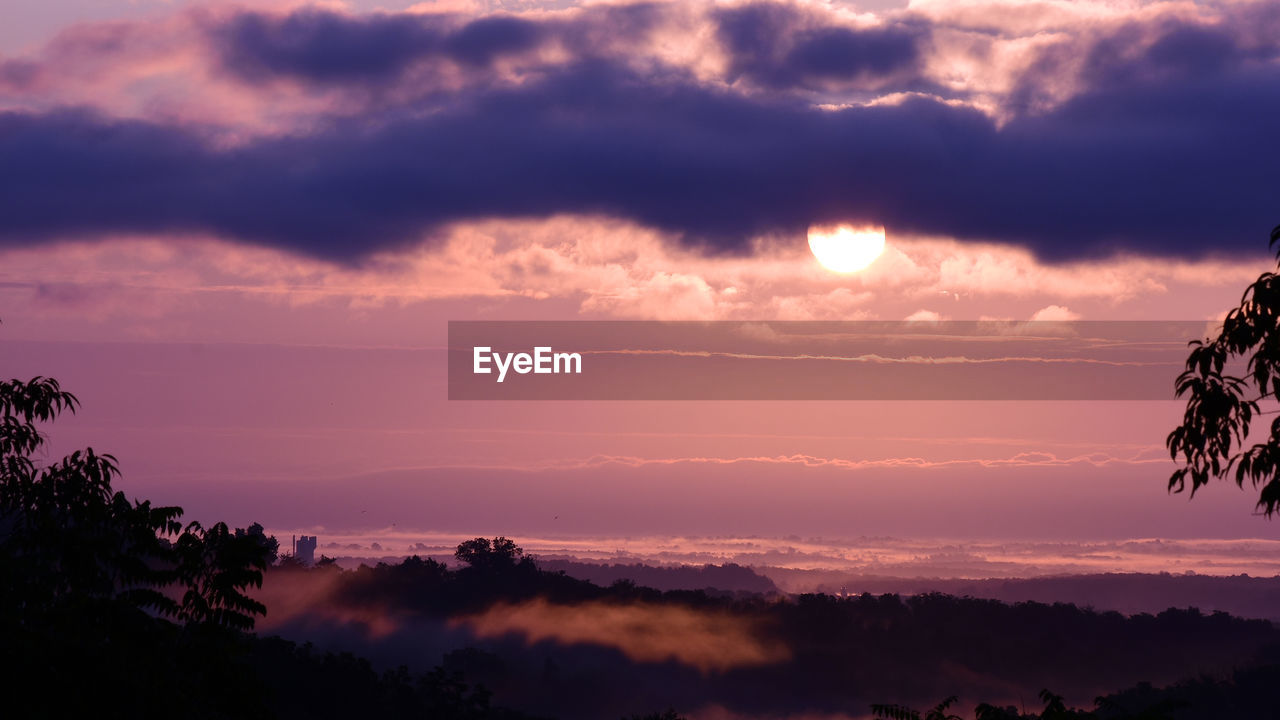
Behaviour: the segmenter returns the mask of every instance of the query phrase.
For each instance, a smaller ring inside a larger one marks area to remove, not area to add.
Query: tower
[[[293,554],[296,559],[304,563],[309,565],[314,563],[314,556],[317,545],[317,536],[294,536],[293,541]]]

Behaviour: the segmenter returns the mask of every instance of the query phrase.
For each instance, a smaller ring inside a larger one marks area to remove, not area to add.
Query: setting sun
[[[845,273],[860,271],[872,264],[883,252],[885,245],[885,232],[883,227],[857,227],[846,225],[836,226],[811,226],[808,232],[808,240],[811,250],[819,263],[831,271]]]

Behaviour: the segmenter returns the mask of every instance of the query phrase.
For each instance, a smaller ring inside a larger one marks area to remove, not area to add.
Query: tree
[[[264,687],[244,665],[245,635],[265,609],[245,592],[261,584],[268,546],[250,531],[233,532],[220,522],[206,530],[197,523],[181,524],[182,508],[152,506],[148,500],[131,500],[111,487],[120,470],[114,457],[87,448],[47,464],[40,461],[48,449],[40,426],[78,408],[80,402],[50,377],[0,381],[0,590],[0,632],[6,651],[0,655],[0,694],[14,717],[157,717],[163,715],[212,718],[260,717]],[[74,692],[66,692],[67,678],[73,679]]]
[[[1191,495],[1212,479],[1233,479],[1242,489],[1247,479],[1259,492],[1257,507],[1269,518],[1280,509],[1280,414],[1272,421],[1266,440],[1246,447],[1254,418],[1260,414],[1259,401],[1280,399],[1280,275],[1267,271],[1245,290],[1239,306],[1227,313],[1217,337],[1193,341],[1185,370],[1178,378],[1175,387],[1177,397],[1188,396],[1182,424],[1169,433],[1166,443],[1172,458],[1182,465],[1171,474],[1168,485],[1170,492],[1183,492],[1189,478]],[[1270,246],[1274,249],[1280,240],[1280,225],[1271,231]],[[1244,359],[1243,374],[1233,374]]]
[[[643,715],[633,715],[623,718],[623,720],[685,720],[685,718],[672,708],[669,708],[664,711],[658,712],[653,712]]]
[[[279,542],[275,536],[267,536],[262,525],[255,522],[245,529],[236,529],[235,533],[237,537],[248,535],[254,538],[266,551],[267,556],[266,558],[268,566],[276,563],[279,557]]]
[[[886,720],[964,720],[960,716],[947,711],[959,701],[955,695],[945,699],[933,708],[922,715],[920,712],[905,706],[894,704],[872,704],[873,717]]]
[[[12,587],[3,599],[4,618],[19,627],[51,622],[65,611],[90,612],[106,603],[120,601],[148,611],[174,615],[178,606],[158,590],[173,579],[165,536],[179,533],[180,508],[151,506],[148,502],[131,503],[120,493],[111,492],[111,479],[119,472],[115,458],[89,449],[75,452],[48,467],[38,468],[33,458],[47,441],[35,423],[52,421],[60,412],[74,412],[79,402],[53,379],[37,377],[29,381],[0,382],[0,566]]]
[[[198,523],[180,525],[181,507],[153,507],[149,501],[131,501],[110,485],[119,472],[115,457],[87,448],[42,468],[34,461],[47,442],[36,424],[54,421],[61,412],[75,412],[80,402],[51,378],[37,377],[25,382],[18,380],[0,382],[0,569],[10,586],[0,597],[0,619],[16,628],[54,627],[73,616],[86,622],[130,608],[195,624],[249,630],[266,608],[244,594],[249,587],[260,587],[270,548],[260,529],[232,532],[221,522],[206,530]],[[178,601],[167,590],[180,588]]]
[[[266,549],[254,536],[241,531],[232,534],[225,523],[218,522],[206,530],[197,522],[190,522],[173,547],[177,559],[176,576],[187,587],[176,615],[189,623],[205,624],[242,630],[252,630],[256,615],[265,615],[267,607],[244,593],[249,586],[261,587],[267,556]]]
[[[1067,707],[1064,697],[1044,688],[1037,695],[1044,704],[1042,711],[1028,713],[1011,706],[1004,707],[983,703],[977,705],[974,711],[974,720],[1098,720],[1099,713]],[[872,705],[873,717],[882,720],[964,720],[962,716],[949,712],[957,702],[957,698],[953,696],[946,699],[925,713],[900,705]],[[1112,720],[1168,720],[1162,709],[1166,705],[1159,705],[1136,714],[1127,713],[1116,703],[1105,697],[1100,697],[1095,701],[1099,708],[1107,711],[1106,717]]]
[[[511,540],[504,537],[496,537],[491,541],[486,538],[481,538],[465,541],[456,547],[455,558],[478,570],[485,571],[501,570],[517,567],[531,567],[533,563],[532,559],[524,555],[524,551]]]

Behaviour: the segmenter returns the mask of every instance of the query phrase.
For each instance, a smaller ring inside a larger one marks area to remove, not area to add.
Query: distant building
[[[317,536],[295,536],[293,540],[293,554],[296,559],[308,565],[314,564],[315,558],[315,552],[317,545]]]

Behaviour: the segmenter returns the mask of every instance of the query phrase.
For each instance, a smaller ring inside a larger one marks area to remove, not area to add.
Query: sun
[[[837,226],[811,226],[808,231],[808,240],[810,248],[819,263],[831,271],[845,273],[860,271],[872,264],[883,252],[885,245],[885,231],[883,227],[867,226],[835,225]]]

